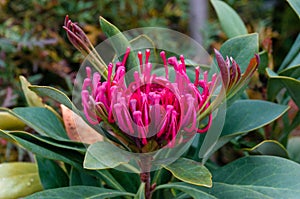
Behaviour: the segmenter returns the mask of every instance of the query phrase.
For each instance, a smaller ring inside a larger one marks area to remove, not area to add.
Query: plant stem
[[[152,194],[151,177],[150,173],[151,167],[151,157],[145,156],[145,157],[141,159],[140,166],[141,170],[140,177],[141,182],[144,182],[145,184],[145,199],[150,199],[152,198]]]
[[[141,173],[140,176],[141,182],[144,182],[145,184],[145,199],[151,199],[152,192],[151,187],[151,179],[150,172],[143,172],[145,173]]]

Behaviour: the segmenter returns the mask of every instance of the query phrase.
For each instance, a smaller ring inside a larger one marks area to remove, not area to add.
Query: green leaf
[[[298,16],[299,18],[300,16],[300,2],[297,0],[287,0],[287,1],[294,10]]]
[[[259,100],[238,100],[230,106],[227,110],[225,121],[221,135],[219,139],[207,152],[199,157],[203,158],[204,163],[208,157],[214,152],[235,137],[239,136],[254,130],[262,127],[272,122],[277,119],[281,116],[288,110],[288,106],[280,105],[270,102]]]
[[[145,183],[141,183],[140,187],[134,198],[135,199],[145,199]]]
[[[259,128],[264,126],[280,117],[288,110],[288,106],[276,104],[271,102],[260,100],[238,100],[227,109],[227,112],[225,122],[221,136],[221,137],[226,136],[230,137],[240,135]]]
[[[218,16],[222,28],[227,36],[227,37],[231,38],[237,36],[247,34],[247,29],[242,20],[236,12],[229,6],[224,2],[219,0],[211,0],[211,2]]]
[[[40,179],[44,189],[50,189],[55,188],[64,187],[68,186],[69,179],[67,175],[59,165],[55,161],[51,160],[38,156],[36,156],[36,160],[38,165],[38,168]]]
[[[43,189],[41,184],[40,181],[36,164],[32,163],[18,162],[14,163],[4,163],[0,164],[0,198],[20,198],[42,190]]]
[[[278,198],[298,198],[300,193],[300,165],[292,161],[283,158],[272,156],[250,156],[236,160],[213,173],[214,178],[213,182],[214,186],[210,189],[201,189],[205,190],[212,195],[218,198],[248,198],[257,198],[261,199]]]
[[[300,94],[299,90],[300,86],[300,80],[299,80],[292,78],[283,76],[279,76],[275,73],[269,69],[267,69],[267,73],[269,77],[268,88],[267,92],[268,94],[269,99],[273,100],[277,95],[279,91],[283,88],[285,88],[296,104],[300,109]]]
[[[76,167],[81,167],[81,165],[83,161],[83,155],[80,153],[76,151],[64,148],[58,147],[56,146],[43,141],[34,136],[24,132],[15,132],[15,136],[13,132],[10,133],[0,130],[0,137],[4,137],[8,138],[8,137],[16,142],[17,142],[22,146],[35,154],[49,159],[62,161],[67,163]]]
[[[58,139],[69,140],[66,132],[61,122],[56,116],[55,114],[46,108],[34,107],[28,107],[24,108],[14,108],[12,111],[15,115],[17,117],[22,120],[22,121],[42,135],[46,135],[53,138]]]
[[[141,182],[140,181],[140,177],[139,173],[133,173],[121,171],[117,169],[110,169],[109,171],[111,174],[116,180],[118,182],[126,189],[126,191],[133,193],[136,193],[139,187]]]
[[[215,199],[217,198],[212,195],[211,195],[208,193],[199,189],[201,187],[190,184],[189,184],[182,182],[178,182],[180,183],[174,183],[164,184],[157,187],[156,187],[155,191],[159,190],[160,189],[174,189],[179,190],[186,193],[191,196],[195,199]]]
[[[245,150],[254,153],[258,153],[264,155],[270,155],[277,156],[285,158],[289,158],[288,152],[287,151],[282,144],[275,140],[264,140],[264,141],[255,146],[251,148],[243,149]]]
[[[71,168],[70,177],[70,181],[69,185],[72,186],[80,185],[91,186],[100,186],[100,180],[95,177],[79,170],[74,167]]]
[[[100,21],[101,28],[107,37],[109,38],[112,45],[117,54],[117,56],[119,56],[123,57],[123,55],[128,47],[130,47],[130,44],[126,37],[122,34],[118,28],[112,24],[102,17],[100,16],[99,22]],[[139,66],[139,65],[133,53],[130,53],[127,59],[126,64],[126,70],[127,72],[134,68],[135,67]]]
[[[287,149],[287,150],[289,154],[291,159],[299,163],[300,163],[300,137],[292,137],[288,140]]]
[[[220,51],[223,56],[228,56],[233,57],[240,67],[241,68],[241,72],[245,72],[245,71],[249,64],[250,60],[254,57],[255,53],[258,53],[258,46],[259,48],[258,39],[258,34],[256,33],[252,33],[254,34],[249,34],[236,37],[233,38],[228,40],[221,46]]]
[[[280,198],[298,198],[300,191],[300,165],[287,159],[273,156],[249,156],[237,160],[218,169],[213,174],[213,187],[211,188],[202,187],[184,183],[171,183],[158,186],[155,190],[166,188],[173,189],[178,189],[188,194],[194,198],[255,198],[259,199]]]
[[[174,162],[169,165],[163,167],[168,170],[177,178],[187,183],[188,183],[200,186],[211,187],[212,185],[212,177],[209,171],[205,166],[200,163],[190,159],[184,158],[180,158]]]
[[[286,76],[297,79],[298,78],[300,77],[300,64],[298,65],[294,65],[296,66],[289,67],[279,72],[279,75],[282,76]]]
[[[119,148],[107,142],[98,142],[89,146],[87,152],[85,156],[84,164],[84,168],[91,169],[101,169],[114,168],[120,165],[121,164],[128,163],[130,159],[129,156],[124,153],[122,155],[122,149]]]
[[[53,146],[59,147],[63,149],[68,149],[76,151],[81,153],[85,153],[86,151],[86,146],[79,142],[67,141],[62,141],[58,140],[48,137],[38,135],[34,135],[34,134],[22,131],[8,131],[8,133],[14,137],[17,137],[23,139],[30,140],[34,141],[34,140],[43,142]]]
[[[278,71],[280,72],[284,69],[289,68],[294,65],[298,65],[299,63],[299,59],[300,59],[299,55],[300,47],[300,35],[299,33],[294,43],[289,52],[285,58],[280,66]],[[298,59],[298,63],[297,61]]]
[[[126,192],[122,192],[114,190],[96,187],[86,186],[70,186],[72,187],[57,188],[48,190],[34,194],[28,197],[25,198],[28,199],[38,199],[43,198],[43,199],[64,198],[73,198],[80,199],[95,198],[100,199],[113,198],[119,196],[134,196],[134,194]]]
[[[117,189],[121,191],[125,190],[113,177],[107,170],[95,171],[83,170],[82,165],[84,159],[83,154],[76,151],[55,146],[42,141],[33,137],[29,137],[25,136],[23,137],[13,136],[12,133],[8,133],[0,130],[0,137],[5,137],[6,139],[10,139],[15,141],[28,150],[37,155],[50,159],[64,162],[68,164],[73,166],[82,172],[87,172],[87,173],[97,177],[101,177],[106,184],[111,187]]]
[[[263,51],[259,53],[260,61],[260,65],[259,63],[258,70],[259,74],[264,74],[265,72],[265,70],[268,66],[268,52],[264,51]]]
[[[69,109],[74,110],[75,107],[72,102],[68,97],[68,96],[59,90],[52,87],[46,86],[30,86],[29,89],[35,92],[39,95],[44,97],[48,97],[64,105],[69,108]]]
[[[21,83],[21,87],[23,91],[26,101],[29,106],[36,107],[44,107],[44,105],[41,98],[35,93],[28,88],[28,87],[32,85],[28,82],[24,76],[20,76],[19,78]]]

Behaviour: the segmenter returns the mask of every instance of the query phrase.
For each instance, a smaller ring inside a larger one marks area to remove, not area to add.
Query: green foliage
[[[50,71],[64,80],[56,86],[66,89],[67,93],[49,86],[32,86],[24,77],[20,77],[21,87],[24,97],[22,105],[27,103],[28,107],[1,108],[0,117],[0,137],[24,148],[36,156],[37,165],[32,163],[6,163],[0,165],[0,197],[53,198],[114,198],[145,198],[146,184],[140,181],[139,169],[127,166],[131,158],[127,154],[118,152],[117,146],[127,147],[122,141],[114,140],[117,145],[103,141],[88,145],[72,140],[68,135],[63,121],[59,113],[42,101],[52,99],[52,105],[56,103],[65,105],[79,115],[83,116],[69,98],[68,82],[63,79],[70,79],[70,67],[68,63],[77,63],[81,58],[73,54],[73,49],[63,41],[58,30],[62,23],[57,23],[57,18],[62,19],[65,14],[76,15],[82,24],[90,22],[94,23],[95,16],[100,11],[104,11],[100,20],[102,32],[97,33],[97,27],[84,25],[84,28],[92,30],[89,36],[94,43],[102,36],[112,37],[118,33],[122,49],[116,54],[122,55],[129,44],[138,46],[138,40],[128,41],[120,32],[117,27],[128,28],[152,24],[165,26],[181,22],[186,16],[187,5],[176,1],[123,1],[119,3],[112,1],[91,2],[87,1],[69,2],[62,0],[56,2],[32,1],[25,5],[3,1],[1,16],[8,15],[7,20],[0,25],[1,46],[0,63],[0,80],[7,82],[0,88],[15,88],[20,87],[14,83],[22,68],[27,77],[35,72],[33,65],[37,64],[39,76],[31,76],[32,82],[38,82],[42,78],[44,82],[50,81],[44,75],[44,71]],[[220,46],[221,53],[234,58],[241,67],[242,72],[245,71],[251,58],[258,52],[261,56],[260,77],[268,78],[268,82],[264,82],[266,93],[260,100],[253,100],[247,87],[242,87],[237,94],[228,101],[225,121],[215,121],[225,124],[220,134],[215,133],[196,136],[194,142],[185,155],[169,165],[163,165],[157,170],[148,174],[153,177],[151,190],[153,198],[243,198],[248,196],[252,198],[296,198],[300,195],[299,137],[291,136],[291,132],[300,125],[299,65],[299,34],[282,64],[273,65],[272,51],[259,42],[263,35],[255,33],[248,34],[246,26],[236,12],[225,1],[211,0],[212,4],[218,16],[223,30],[229,39]],[[228,142],[234,145],[234,152],[247,156],[234,161],[228,161],[226,166],[220,167],[224,162],[219,163],[217,154],[210,160],[208,159]],[[293,117],[288,114],[289,105],[292,100],[298,109]],[[112,140],[104,126],[94,127],[98,132]],[[299,4],[294,0],[287,1],[299,16]],[[244,140],[249,132],[253,135],[260,135],[263,140]],[[36,17],[28,11],[35,8],[44,13],[35,21]],[[113,170],[118,166],[126,166],[132,173]],[[59,63],[66,72],[57,72],[55,63]],[[43,53],[47,54],[49,59],[35,60]],[[131,66],[137,66],[135,58],[130,57]],[[5,99],[13,99],[14,94],[5,94]],[[12,101],[9,106],[14,106],[18,102]],[[271,136],[268,129],[265,125],[271,126]],[[47,19],[47,23],[39,23]],[[93,9],[97,4],[99,9]],[[110,23],[105,17],[115,23]],[[282,116],[282,123],[278,122]],[[60,56],[62,51],[65,57]]]
[[[67,198],[71,197],[79,199],[94,198],[101,199],[118,197],[119,196],[133,196],[135,195],[127,192],[122,192],[103,188],[87,186],[72,186],[70,187],[52,189],[37,193],[30,196],[26,197],[26,199],[32,199],[43,198],[47,199],[60,198]]]
[[[211,0],[211,2],[214,7],[214,8],[216,11],[222,27],[224,31],[228,38],[231,38],[242,35],[247,34],[247,30],[246,27],[243,22],[239,16],[232,8],[222,1],[218,0]]]

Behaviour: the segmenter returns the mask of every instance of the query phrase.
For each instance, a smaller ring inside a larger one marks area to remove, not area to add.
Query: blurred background
[[[98,22],[100,14],[123,31],[139,27],[155,26],[169,28],[191,36],[203,45],[206,50],[211,53],[213,48],[219,48],[226,38],[217,19],[216,14],[208,0],[126,0],[121,1],[107,0],[96,0],[92,1],[84,0],[71,1],[65,0],[0,0],[0,106],[9,108],[27,105],[21,92],[19,80],[19,75],[25,76],[32,84],[49,85],[58,88],[70,96],[72,89],[72,84],[77,71],[84,57],[70,44],[62,27],[65,15],[69,15],[72,21],[77,21],[87,34],[94,45],[106,39]],[[298,17],[285,1],[281,0],[224,0],[237,11],[247,26],[249,33],[258,32],[260,36],[261,48],[267,50],[272,56],[272,62],[270,66],[276,71],[298,34],[300,29]],[[7,146],[6,142],[0,139],[0,162],[26,159],[26,153],[12,145]],[[250,85],[249,93],[251,98],[265,99],[264,90],[266,86],[266,79],[265,75],[259,75]],[[230,160],[218,160],[224,163]],[[49,101],[52,106],[57,106]],[[256,140],[261,138],[253,138]]]

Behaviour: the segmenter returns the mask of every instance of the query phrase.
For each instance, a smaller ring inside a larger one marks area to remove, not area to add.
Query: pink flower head
[[[107,80],[101,82],[101,76],[97,71],[92,76],[90,67],[86,68],[87,77],[84,81],[82,89],[82,102],[86,118],[93,125],[104,122],[113,129],[118,129],[122,134],[126,134],[129,139],[140,149],[150,143],[155,149],[160,148],[166,145],[173,146],[180,129],[185,133],[179,139],[183,140],[187,137],[191,137],[193,132],[204,133],[208,130],[212,122],[212,116],[209,112],[207,123],[203,128],[199,128],[197,116],[206,111],[210,106],[211,91],[215,87],[216,81],[216,75],[213,75],[211,82],[208,79],[208,75],[207,71],[203,73],[203,79],[199,80],[200,72],[200,67],[195,67],[195,81],[191,82],[187,75],[185,61],[183,55],[179,56],[179,60],[175,57],[171,57],[167,59],[164,50],[160,53],[165,69],[165,76],[158,76],[152,73],[152,65],[149,61],[150,54],[150,50],[145,50],[145,59],[144,61],[142,51],[137,54],[140,64],[140,71],[135,71],[133,75],[134,79],[127,87],[124,80],[125,76],[126,60],[130,52],[130,48],[128,48],[125,54],[123,61],[116,63],[114,74],[113,71],[114,66],[111,62],[108,66],[108,73]],[[175,78],[174,82],[170,82],[168,66],[172,66],[175,73]]]
[[[160,54],[165,70],[165,76],[158,76],[152,72],[152,65],[149,61],[150,54],[150,50],[146,50],[144,54],[145,58],[143,61],[143,52],[137,52],[137,57],[139,61],[140,68],[133,73],[133,81],[127,85],[125,82],[126,68],[126,61],[130,53],[130,48],[127,49],[122,62],[117,62],[114,66],[111,62],[108,67],[94,48],[82,29],[75,23],[73,23],[66,15],[64,28],[67,32],[68,38],[75,47],[87,56],[92,65],[99,71],[92,74],[91,68],[86,67],[86,77],[84,80],[81,93],[83,109],[85,115],[90,124],[95,125],[102,123],[110,135],[121,141],[134,152],[149,152],[154,151],[167,145],[171,147],[178,143],[188,140],[193,136],[194,132],[203,133],[207,132],[212,124],[212,113],[218,106],[224,98],[229,99],[240,90],[250,79],[259,65],[259,56],[255,55],[251,60],[244,74],[242,74],[239,66],[233,58],[224,60],[223,56],[215,49],[216,58],[220,73],[219,75],[214,74],[209,81],[208,72],[204,71],[200,79],[200,67],[195,67],[195,81],[192,83],[187,75],[185,60],[182,54],[178,60],[175,56],[167,58],[164,50]],[[220,80],[223,83],[219,93],[213,101],[212,96]],[[170,66],[175,74],[175,81],[171,81],[169,68]]]

